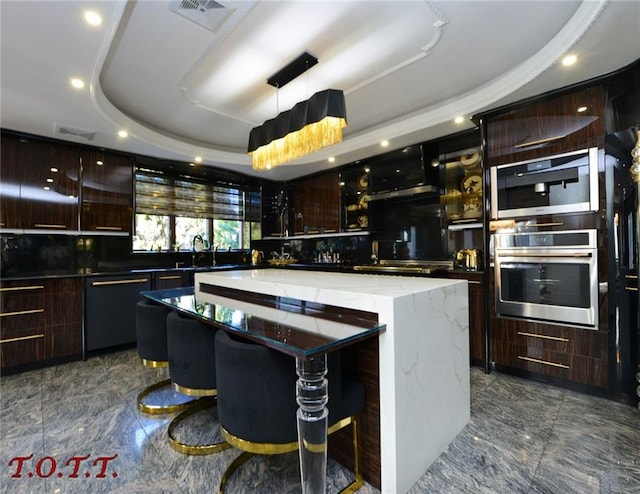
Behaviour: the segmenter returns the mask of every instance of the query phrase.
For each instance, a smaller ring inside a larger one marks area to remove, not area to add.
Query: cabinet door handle
[[[475,280],[467,280],[469,284],[473,284],[480,285],[482,284],[482,282]]]
[[[523,356],[518,355],[518,359],[551,366],[566,369],[570,369],[570,367],[566,365],[562,364],[534,358]]]
[[[160,276],[159,279],[162,280],[180,279],[183,277],[179,275],[175,275],[173,276]]]
[[[628,279],[633,279],[637,280],[638,278],[638,276],[636,275],[627,275],[629,274],[625,275],[625,278]]]
[[[0,288],[0,292],[10,291],[31,290],[40,289],[44,289],[44,286],[40,285],[34,286],[36,285],[32,286],[24,286],[16,287]]]
[[[640,289],[637,287],[625,287],[625,290],[632,291],[637,291]]]
[[[96,226],[96,230],[101,230],[118,231],[122,231],[122,228],[117,226]]]
[[[555,136],[532,141],[525,142],[514,145],[514,148],[519,149],[550,142],[561,139],[566,137],[566,135],[557,135],[559,136]]]
[[[66,225],[56,224],[42,224],[36,223],[34,226],[37,228],[55,228],[62,229],[67,228]]]
[[[114,285],[125,284],[142,283],[149,282],[148,278],[143,278],[139,279],[118,280],[104,281],[100,281],[92,282],[92,286],[97,286]]]
[[[43,338],[45,334],[37,334],[33,335],[21,337],[20,337],[4,339],[0,340],[0,344],[12,342],[20,341],[38,338]]]
[[[520,332],[520,331],[516,333],[519,335],[536,338],[552,340],[555,341],[568,342],[571,341],[567,338],[550,336],[546,335],[534,334],[536,333]]]
[[[26,315],[31,314],[40,313],[44,312],[44,309],[30,309],[32,310],[27,310],[11,312],[4,312],[0,313],[0,317],[11,316],[22,315]]]

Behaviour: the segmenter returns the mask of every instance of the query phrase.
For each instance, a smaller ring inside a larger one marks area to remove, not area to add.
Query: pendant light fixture
[[[252,158],[252,168],[258,170],[266,170],[342,141],[342,129],[347,126],[344,94],[342,90],[329,89],[316,93],[307,100],[299,102],[291,109],[280,113],[273,119],[267,120],[262,125],[252,129],[249,138],[248,152]],[[308,70],[317,63],[317,59],[306,52],[271,77],[266,82],[278,89]]]

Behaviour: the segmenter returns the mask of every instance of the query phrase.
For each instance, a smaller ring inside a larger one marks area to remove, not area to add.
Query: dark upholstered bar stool
[[[173,419],[168,428],[169,442],[173,449],[182,453],[194,455],[202,455],[214,453],[229,448],[226,442],[199,445],[195,444],[186,444],[177,440],[175,436],[175,429],[189,417],[199,411],[209,407],[215,406],[217,392],[216,385],[215,340],[216,329],[195,319],[181,316],[178,312],[172,312],[166,317],[167,333],[167,344],[169,364],[169,373],[175,390],[188,396],[199,397],[189,408]]]
[[[144,366],[152,368],[165,368],[169,366],[167,348],[167,329],[166,322],[170,309],[158,304],[145,300],[137,303],[136,308],[137,351]],[[160,405],[145,404],[144,399],[157,390],[171,385],[171,379],[166,379],[149,386],[137,395],[137,409],[148,414],[165,414],[174,413],[185,409],[191,401],[174,404]]]
[[[296,415],[298,407],[295,394],[297,376],[294,358],[257,344],[235,338],[224,331],[219,331],[216,336],[216,355],[218,398],[218,417],[223,436],[228,443],[244,452],[228,466],[222,477],[218,492],[223,493],[227,483],[237,468],[256,454],[280,454],[298,450],[297,420]],[[360,434],[358,418],[364,409],[365,397],[364,386],[355,380],[342,378],[339,353],[328,354],[329,434],[352,423],[355,480],[341,492],[354,492],[362,486],[363,480],[360,470]]]

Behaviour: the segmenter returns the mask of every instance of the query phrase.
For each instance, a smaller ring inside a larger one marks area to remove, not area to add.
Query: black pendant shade
[[[273,119],[267,120],[262,125],[252,129],[249,137],[248,152],[254,160],[254,168],[269,168],[317,150],[340,141],[342,137],[342,129],[346,124],[346,113],[344,93],[340,90],[328,89],[314,94],[308,100],[297,103],[291,110],[282,112]],[[270,151],[270,159],[259,164],[256,163],[256,151],[281,139],[285,140],[285,144],[275,144],[285,148],[277,151],[283,156],[280,160],[275,157],[273,151]],[[310,131],[314,125],[326,120],[331,123],[322,123],[324,133],[319,136],[317,131]],[[339,139],[336,130],[327,131],[327,125],[335,128],[339,127]],[[295,135],[305,128],[304,135]]]

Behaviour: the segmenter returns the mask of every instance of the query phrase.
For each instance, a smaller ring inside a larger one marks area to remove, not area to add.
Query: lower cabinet
[[[577,383],[604,388],[609,386],[608,360],[608,335],[606,331],[566,327],[528,321],[491,317],[491,338],[492,360],[497,365],[509,367]]]
[[[169,270],[171,271],[153,272],[153,290],[162,290],[176,288],[180,288],[188,285],[188,279],[189,277],[187,272],[183,270]]]
[[[85,339],[87,351],[99,350],[121,345],[136,343],[136,319],[135,311],[136,303],[142,299],[140,292],[151,290],[152,284],[152,273],[121,276],[108,276],[90,277],[85,280],[85,325]]]
[[[63,278],[59,279],[35,279],[7,282],[3,282],[0,288],[0,364],[3,370],[28,366],[52,360],[82,356],[82,280],[78,278]]]
[[[448,277],[455,279],[466,279],[468,282],[469,306],[469,327],[471,363],[475,365],[483,365],[485,358],[485,334],[484,323],[486,302],[483,289],[484,273],[478,272],[451,272]]]

